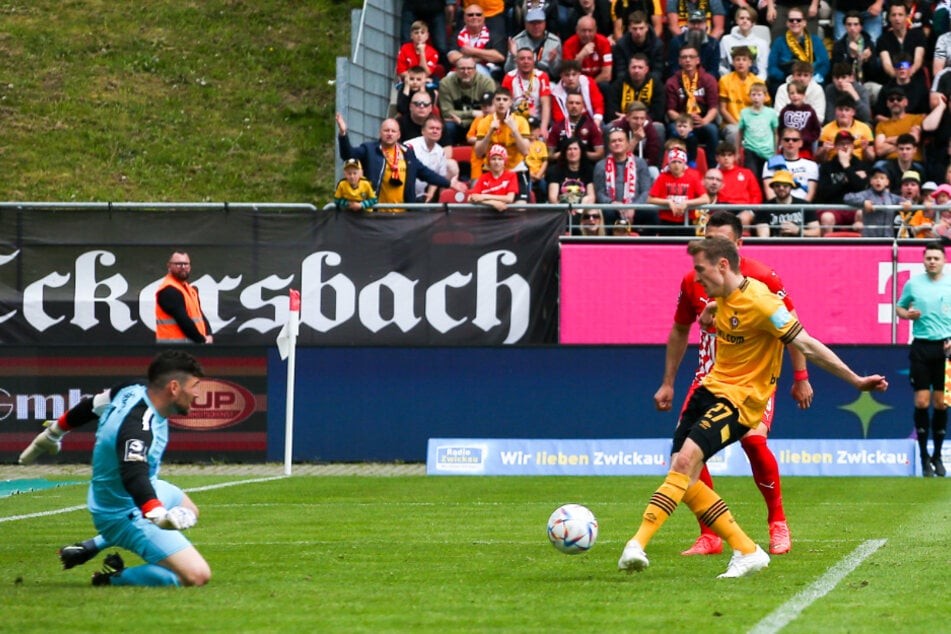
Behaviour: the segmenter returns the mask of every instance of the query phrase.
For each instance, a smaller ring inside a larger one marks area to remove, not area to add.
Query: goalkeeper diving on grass
[[[674,434],[670,470],[661,486],[654,492],[643,514],[639,529],[627,543],[618,562],[619,570],[630,572],[645,570],[649,564],[644,548],[681,502],[734,549],[727,569],[719,578],[743,577],[769,566],[770,557],[738,525],[722,498],[699,479],[701,469],[708,459],[758,425],[779,378],[785,344],[793,346],[811,362],[863,391],[885,391],[889,385],[882,375],[859,376],[826,346],[809,335],[779,297],[760,281],[744,276],[740,271],[740,260],[736,245],[729,238],[713,237],[688,244],[697,280],[710,298],[715,298],[717,351],[713,367],[690,397]]]
[[[88,422],[90,416],[98,414],[100,420],[93,452],[93,473],[87,501],[98,535],[92,539],[62,548],[59,556],[67,569],[89,560],[106,547],[122,547],[140,556],[147,563],[127,569],[119,553],[107,554],[102,570],[93,574],[92,585],[181,586],[201,586],[210,580],[210,568],[199,552],[181,532],[195,525],[198,517],[198,508],[181,489],[157,477],[169,434],[168,416],[187,415],[198,394],[198,387],[204,372],[198,361],[186,352],[170,350],[158,354],[149,366],[147,385],[116,386],[107,392],[112,399],[105,405],[103,393],[73,408],[74,423]]]

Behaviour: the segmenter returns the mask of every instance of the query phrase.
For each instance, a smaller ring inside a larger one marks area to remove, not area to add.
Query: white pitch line
[[[749,634],[774,634],[782,629],[798,617],[801,612],[834,589],[837,584],[886,543],[886,538],[877,540],[869,540],[859,545],[855,550],[825,573],[821,578],[779,607],[749,630]]]
[[[248,484],[272,481],[286,478],[287,476],[281,475],[269,477],[235,481],[185,489],[186,492],[197,492],[225,488],[244,484]],[[22,515],[4,517],[0,517],[0,523],[51,516],[86,509],[87,505],[79,505],[59,509]]]

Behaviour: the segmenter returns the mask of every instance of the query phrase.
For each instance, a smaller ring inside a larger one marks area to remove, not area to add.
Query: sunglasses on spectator
[[[601,218],[600,214],[594,213],[587,213],[582,215],[583,220],[584,219],[591,219],[600,220]]]
[[[472,12],[468,13],[464,13],[465,17],[481,17],[483,14],[479,12]]]
[[[888,103],[889,102],[900,102],[903,98],[902,96],[896,95],[892,95],[887,98]]]
[[[798,142],[802,140],[800,138],[786,137],[785,137],[781,140],[784,142]]]
[[[431,102],[425,101],[414,101],[413,100],[412,105],[419,107],[423,107],[432,106]]]
[[[789,18],[788,17],[787,22],[792,23],[800,23],[806,21],[802,18]]]

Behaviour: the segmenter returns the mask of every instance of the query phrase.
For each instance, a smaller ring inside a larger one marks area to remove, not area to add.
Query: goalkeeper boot
[[[58,554],[64,570],[70,569],[76,566],[81,565],[93,558],[98,554],[99,550],[89,547],[83,543],[76,543],[76,544],[64,546],[58,550]]]
[[[110,554],[105,557],[102,570],[93,573],[92,580],[92,585],[96,586],[111,585],[113,577],[120,575],[125,568],[123,560],[119,554],[116,552]]]
[[[62,436],[54,436],[48,426],[54,421],[48,421],[44,424],[48,427],[37,435],[26,449],[19,455],[19,464],[24,465],[29,465],[34,463],[39,456],[46,454],[54,455],[60,453]]]
[[[946,470],[940,455],[936,453],[933,457],[930,458],[930,462],[933,468],[934,474],[939,477],[946,477]]]
[[[635,571],[642,571],[648,567],[649,561],[643,548],[637,540],[631,539],[626,545],[617,566],[619,570],[628,572],[629,574]]]
[[[927,454],[923,454],[921,458],[922,466],[922,476],[927,478],[934,477],[935,471],[932,465],[930,458]]]

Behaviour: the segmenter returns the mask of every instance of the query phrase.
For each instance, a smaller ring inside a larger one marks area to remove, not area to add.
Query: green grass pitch
[[[769,569],[744,580],[717,580],[730,556],[681,557],[696,535],[696,522],[684,506],[678,509],[647,549],[652,564],[645,572],[629,576],[616,570],[618,556],[660,478],[577,477],[505,478],[298,476],[191,492],[202,511],[200,522],[188,535],[211,564],[214,576],[208,587],[187,589],[93,588],[88,579],[102,557],[70,571],[61,571],[55,549],[94,534],[85,509],[9,520],[85,504],[85,485],[75,485],[0,499],[0,583],[4,597],[0,632],[188,631],[201,632],[748,632],[805,594],[809,605],[764,631],[803,632],[941,631],[951,627],[946,606],[946,583],[951,562],[951,480],[894,478],[785,478],[784,497],[793,539],[793,552],[773,558]],[[597,545],[584,555],[564,556],[548,544],[544,527],[552,509],[572,501],[591,507],[601,523]],[[740,523],[761,545],[768,544],[764,505],[750,478],[718,478],[715,483]],[[814,589],[823,576],[870,539],[887,541],[838,582]],[[189,475],[167,478],[188,490],[253,477]],[[138,558],[124,552],[128,565]]]

